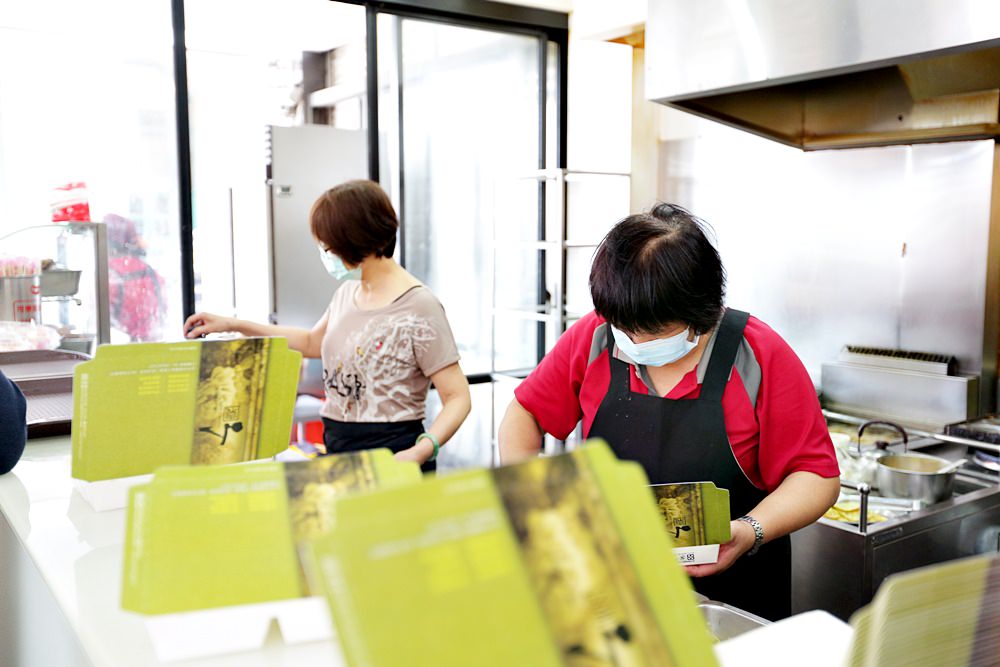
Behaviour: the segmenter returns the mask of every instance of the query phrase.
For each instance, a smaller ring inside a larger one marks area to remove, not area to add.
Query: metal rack
[[[497,322],[506,318],[538,323],[537,354],[533,361],[536,365],[571,323],[584,315],[589,309],[589,304],[575,312],[571,306],[568,274],[570,268],[569,253],[574,250],[587,249],[595,250],[604,234],[616,220],[628,215],[628,196],[624,198],[623,206],[614,213],[618,218],[604,220],[602,228],[591,233],[591,238],[579,238],[580,216],[570,206],[570,185],[583,179],[630,179],[629,173],[560,169],[541,169],[516,176],[510,180],[538,182],[539,217],[537,238],[520,240],[497,238],[497,226],[494,220],[493,249],[493,283],[491,367],[493,377],[525,378],[533,367],[507,368],[497,366]],[[539,279],[536,302],[531,306],[514,308],[500,306],[497,301],[497,287],[498,250],[511,250],[537,254]],[[566,444],[547,436],[543,451],[550,453],[561,451]]]
[[[569,185],[576,177],[605,177],[630,179],[628,173],[557,169],[542,169],[519,176],[519,180],[533,180],[538,182],[541,201],[538,239],[519,241],[497,239],[494,229],[493,249],[494,269],[494,285],[496,285],[497,250],[504,247],[539,253],[539,299],[533,308],[498,308],[494,286],[493,318],[494,324],[493,372],[508,375],[515,375],[524,369],[502,369],[496,367],[496,322],[498,318],[507,317],[538,322],[543,328],[543,341],[539,346],[538,362],[570,324],[584,314],[572,311],[567,307],[568,299],[567,280],[568,252],[574,249],[596,249],[600,242],[596,239],[570,239],[574,227],[569,204]],[[627,215],[627,210],[623,210],[621,216]],[[608,229],[613,221],[607,221]]]

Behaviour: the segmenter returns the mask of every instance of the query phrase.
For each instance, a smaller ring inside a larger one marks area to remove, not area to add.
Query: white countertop
[[[121,575],[125,526],[125,509],[95,513],[73,488],[70,472],[70,441],[68,437],[30,440],[21,460],[11,473],[0,476],[0,509],[34,562],[77,636],[86,655],[95,667],[142,667],[161,664],[156,658],[141,615],[120,609]],[[343,665],[340,652],[331,641],[286,645],[277,633],[271,633],[261,650],[211,658],[173,663],[183,667],[220,667],[237,666],[302,667],[312,665]]]
[[[119,605],[125,522],[125,509],[95,513],[74,489],[70,473],[70,441],[68,437],[31,440],[20,462],[11,473],[0,476],[0,510],[7,519],[27,553],[34,562],[94,667],[141,667],[159,665],[141,615],[122,610]],[[841,665],[850,639],[850,628],[825,614],[828,618],[799,616],[717,645],[716,653],[723,667],[746,667],[750,665]],[[338,667],[344,664],[339,650],[332,640],[286,646],[278,633],[272,631],[261,650],[173,663],[181,667],[304,667],[314,665]],[[780,635],[785,641],[769,641]]]

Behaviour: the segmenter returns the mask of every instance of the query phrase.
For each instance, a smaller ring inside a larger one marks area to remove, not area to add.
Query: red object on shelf
[[[52,222],[86,222],[91,220],[86,182],[73,182],[55,188],[51,205],[52,215]]]

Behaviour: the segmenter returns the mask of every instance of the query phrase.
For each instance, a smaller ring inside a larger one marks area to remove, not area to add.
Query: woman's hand
[[[238,331],[238,321],[233,318],[224,317],[210,313],[200,312],[191,316],[185,321],[184,328],[185,338],[199,338],[211,333]]]
[[[312,329],[262,324],[230,317],[226,317],[206,312],[199,312],[187,318],[184,325],[184,336],[190,339],[202,337],[210,333],[234,332],[246,336],[281,336],[287,339],[289,348],[299,351],[307,358],[319,358],[321,354],[321,343],[327,327],[328,314],[324,314]]]
[[[755,541],[755,534],[753,529],[747,522],[735,520],[731,522],[731,539],[720,546],[717,563],[684,566],[687,574],[694,578],[712,575],[725,571],[747,552],[751,549]]]
[[[393,454],[395,459],[401,461],[411,461],[422,465],[432,456],[434,449],[433,445],[426,437],[422,437],[411,447]]]
[[[788,534],[816,521],[837,499],[840,486],[838,477],[824,478],[814,473],[803,471],[796,471],[787,476],[781,484],[748,513],[762,525],[766,542]],[[712,564],[686,566],[687,573],[693,577],[709,576],[726,570],[753,546],[755,539],[754,529],[747,523],[742,521],[731,521],[732,540],[720,546],[718,563]]]

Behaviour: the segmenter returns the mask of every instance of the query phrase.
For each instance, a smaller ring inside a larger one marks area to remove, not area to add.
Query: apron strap
[[[606,331],[606,347],[608,355],[611,376],[608,390],[608,394],[618,396],[623,396],[627,399],[631,399],[631,380],[629,370],[629,364],[618,359],[614,356],[615,344],[610,323],[605,323]]]
[[[702,386],[700,395],[702,399],[721,402],[724,391],[729,379],[738,351],[743,339],[743,332],[749,317],[749,313],[731,309],[727,309],[720,323]]]

